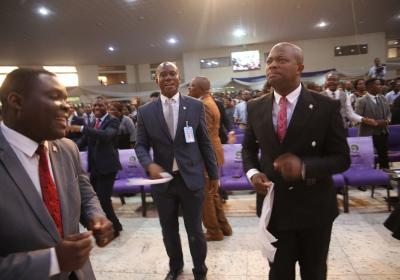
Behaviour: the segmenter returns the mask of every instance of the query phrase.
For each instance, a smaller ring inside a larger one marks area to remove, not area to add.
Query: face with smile
[[[55,76],[44,74],[40,74],[37,79],[31,91],[24,94],[19,94],[21,99],[20,103],[21,107],[17,115],[16,127],[18,131],[36,142],[41,142],[45,140],[54,140],[64,137],[66,128],[69,109],[69,106],[66,101],[68,95],[66,89],[59,82]]]
[[[156,82],[160,89],[162,94],[167,97],[170,98],[172,97],[178,92],[180,79],[179,75],[179,71],[178,69],[173,63],[169,62],[164,62],[159,65],[157,69],[157,73]]]

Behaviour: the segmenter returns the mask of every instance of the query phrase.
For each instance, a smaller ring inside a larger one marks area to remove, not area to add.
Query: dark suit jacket
[[[224,105],[222,101],[215,99],[214,100],[220,113],[220,119],[219,136],[223,144],[226,144],[228,139],[227,135],[227,131],[233,130],[233,124],[226,113]]]
[[[94,129],[94,123],[89,126],[85,126],[82,131],[83,136],[78,142],[78,146],[81,148],[87,145],[88,147],[88,171],[94,174],[108,174],[116,172],[122,168],[119,160],[118,145],[118,138],[117,138],[119,127],[119,120],[108,115],[101,124],[99,129]]]
[[[339,103],[320,94],[307,91],[303,87],[294,111],[283,144],[279,142],[272,120],[273,93],[266,95],[248,102],[248,124],[245,134],[242,153],[245,173],[252,168],[256,168],[265,174],[269,179],[275,183],[275,191],[273,209],[270,224],[270,229],[283,230],[308,228],[331,223],[338,214],[336,195],[330,175],[344,171],[349,167],[350,163],[349,149],[346,140],[346,135],[340,113]],[[283,153],[292,153],[296,155],[305,163],[306,169],[305,180],[292,183],[283,180],[279,173],[275,172],[273,165],[274,160]],[[261,160],[257,157],[261,149]]]
[[[71,125],[77,125],[81,126],[84,125],[84,119],[80,117],[74,115],[71,121]],[[75,142],[77,142],[82,135],[79,131],[79,133],[73,132],[71,132],[67,134],[66,137],[74,141]]]
[[[50,248],[55,246],[59,242],[60,237],[54,222],[31,180],[18,158],[0,131],[0,229],[0,279],[5,280],[23,279],[38,280],[49,279],[50,257]],[[82,168],[78,149],[71,140],[65,138],[49,142],[49,155],[60,201],[62,218],[63,231],[65,236],[78,233],[80,220],[85,226],[90,217],[98,215],[105,216],[88,178]],[[96,278],[88,261],[83,268],[76,272],[79,279],[91,280]],[[52,277],[53,280],[68,280],[68,273],[62,273]]]
[[[151,102],[139,107],[137,121],[137,139],[135,151],[142,166],[146,169],[150,163],[155,162],[168,172],[172,172],[173,162],[173,158],[175,157],[182,177],[187,187],[192,190],[203,189],[205,185],[204,172],[205,167],[211,179],[218,179],[218,170],[214,153],[211,142],[208,136],[205,120],[204,108],[202,102],[190,97],[180,95],[178,123],[174,140],[170,136],[167,125],[165,121],[161,102],[161,98],[153,102]],[[187,122],[193,129],[195,139],[195,143],[186,143],[184,135],[184,128]],[[166,191],[168,184],[154,186],[153,191]],[[154,160],[150,156],[149,149],[153,149]]]

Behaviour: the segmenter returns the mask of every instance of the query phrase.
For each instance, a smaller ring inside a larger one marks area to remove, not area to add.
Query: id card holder
[[[195,141],[193,130],[194,129],[190,126],[188,126],[188,122],[186,120],[186,126],[184,128],[184,132],[186,143],[194,143]]]

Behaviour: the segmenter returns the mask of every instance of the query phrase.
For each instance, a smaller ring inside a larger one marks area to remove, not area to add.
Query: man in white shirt
[[[397,79],[395,83],[394,82],[393,90],[386,94],[385,96],[388,101],[391,107],[395,99],[397,99],[400,95],[400,79]]]
[[[385,79],[386,71],[386,65],[382,65],[379,58],[375,58],[374,60],[374,64],[370,69],[368,73],[368,77],[372,78],[381,79]]]
[[[32,280],[55,279],[69,280],[84,279],[95,279],[89,260],[89,255],[92,248],[92,235],[96,240],[97,245],[103,247],[111,241],[113,236],[112,223],[107,220],[87,177],[82,169],[78,149],[72,141],[63,137],[67,125],[66,121],[68,109],[66,89],[59,83],[54,74],[44,70],[20,68],[8,74],[0,90],[0,95],[3,108],[3,120],[0,131],[0,238],[2,245],[0,249],[0,276],[1,280],[28,279]],[[79,233],[79,221],[88,228],[89,232]]]

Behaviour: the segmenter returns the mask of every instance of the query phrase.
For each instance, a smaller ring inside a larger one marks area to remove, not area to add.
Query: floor
[[[370,198],[370,191],[362,192],[356,189],[350,189],[350,214],[342,214],[335,220],[328,262],[328,280],[400,280],[400,241],[391,237],[390,232],[385,229],[382,224],[388,215],[387,207],[384,201],[385,191],[381,190],[377,191],[374,198]],[[126,205],[121,205],[118,199],[113,200],[115,207],[124,227],[120,237],[105,248],[94,248],[91,259],[98,280],[152,280],[163,279],[168,270],[168,259],[163,246],[161,231],[154,206],[150,208],[147,219],[140,216],[140,197],[129,197]],[[207,265],[209,269],[208,280],[256,280],[267,279],[269,266],[260,253],[256,235],[258,220],[255,214],[255,195],[247,192],[231,195],[225,206],[226,212],[232,225],[234,232],[233,236],[225,238],[222,242],[208,242]],[[181,221],[181,235],[184,251],[185,265],[183,274],[179,279],[193,279],[191,272],[192,264],[182,220]],[[338,200],[341,206],[341,195]]]

